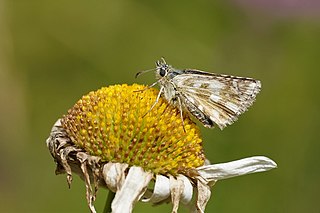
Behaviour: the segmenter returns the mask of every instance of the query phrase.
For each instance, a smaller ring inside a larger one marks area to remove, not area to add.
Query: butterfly
[[[182,121],[183,121],[182,111],[186,111],[202,123],[205,127],[212,128],[217,125],[220,129],[222,129],[236,121],[239,115],[246,111],[254,102],[261,88],[261,82],[252,78],[240,77],[206,72],[194,69],[184,69],[182,70],[173,68],[171,65],[167,64],[163,57],[157,61],[155,70],[157,81],[148,87],[152,87],[159,83],[160,89],[156,100],[150,110],[156,105],[161,95],[171,104],[180,110]],[[143,73],[151,70],[146,70],[136,74],[136,77]]]

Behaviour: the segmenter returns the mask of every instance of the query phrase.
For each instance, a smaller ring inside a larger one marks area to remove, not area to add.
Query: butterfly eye
[[[164,69],[160,69],[160,72],[159,73],[161,77],[164,77],[166,74],[166,70]]]

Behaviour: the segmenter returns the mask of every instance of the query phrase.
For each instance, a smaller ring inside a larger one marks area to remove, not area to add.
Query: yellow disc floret
[[[116,85],[102,88],[82,97],[68,112],[62,120],[62,124],[74,144],[83,149],[91,155],[100,157],[102,161],[126,163],[132,166],[140,166],[146,170],[151,171],[157,174],[170,174],[174,175],[188,171],[204,164],[204,157],[202,145],[202,141],[198,128],[190,119],[187,115],[184,114],[183,123],[178,109],[168,104],[164,99],[160,98],[158,102],[152,110],[149,110],[155,102],[159,91],[155,89],[148,89],[144,86],[135,84],[133,85]]]

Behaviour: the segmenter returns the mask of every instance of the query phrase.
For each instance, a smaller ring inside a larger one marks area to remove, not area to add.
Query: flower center
[[[167,103],[164,99],[160,98],[153,109],[149,111],[151,107],[155,102],[159,91],[155,89],[148,89],[144,86],[135,84],[130,86],[124,84],[106,87],[91,92],[80,99],[68,112],[62,119],[62,124],[74,144],[83,149],[91,155],[101,157],[102,161],[126,163],[132,166],[140,166],[146,170],[158,174],[170,174],[175,175],[179,173],[183,173],[200,166],[204,164],[204,155],[202,145],[202,141],[199,130],[186,114],[183,116],[184,126],[183,126],[179,110]]]

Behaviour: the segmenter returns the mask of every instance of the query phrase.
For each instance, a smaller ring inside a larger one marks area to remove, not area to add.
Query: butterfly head
[[[162,58],[156,62],[156,75],[158,79],[163,77],[167,76],[167,75],[171,69],[172,67],[165,62],[164,58]]]

